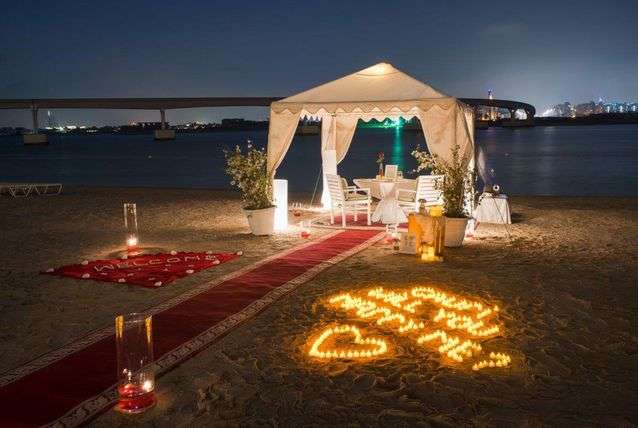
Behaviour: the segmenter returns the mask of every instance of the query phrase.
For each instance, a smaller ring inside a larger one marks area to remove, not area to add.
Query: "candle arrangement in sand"
[[[386,342],[384,340],[376,338],[364,338],[361,332],[357,327],[350,325],[341,325],[334,327],[328,328],[321,333],[317,339],[313,342],[309,352],[310,356],[326,359],[335,358],[346,358],[351,359],[366,358],[370,358],[381,355],[386,353],[388,349]],[[321,351],[322,344],[333,336],[337,336],[345,333],[349,333],[354,336],[354,343],[358,347],[351,347],[339,348],[335,343],[330,347],[323,347]]]
[[[359,291],[341,293],[328,299],[328,307],[351,312],[362,321],[366,321],[393,334],[406,336],[425,346],[435,346],[444,363],[472,363],[471,368],[476,371],[488,368],[505,368],[511,365],[511,356],[501,352],[491,352],[486,359],[477,360],[483,351],[482,341],[500,334],[503,330],[495,318],[499,312],[499,307],[459,297],[431,287],[417,287],[404,290],[387,290],[381,287]],[[389,347],[382,339],[364,339],[357,327],[350,325],[339,325],[326,329],[311,342],[309,355],[313,357],[350,359],[383,356]],[[353,334],[355,345],[370,345],[365,349],[359,346],[340,349],[335,346],[322,348],[322,344],[331,336],[347,333]]]

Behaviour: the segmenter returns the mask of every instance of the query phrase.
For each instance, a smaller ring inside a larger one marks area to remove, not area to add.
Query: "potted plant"
[[[434,174],[440,174],[444,176],[443,181],[436,184],[437,188],[442,191],[446,219],[445,234],[445,247],[458,247],[462,245],[468,221],[468,215],[465,209],[466,193],[472,186],[472,174],[467,167],[469,160],[469,155],[460,155],[460,148],[457,143],[451,150],[451,159],[447,161],[425,151],[421,151],[419,147],[411,153],[417,162],[417,171],[429,170]]]
[[[245,154],[237,145],[234,151],[225,151],[226,165],[226,172],[231,178],[230,184],[238,188],[241,192],[244,208],[252,233],[256,235],[269,235],[273,233],[275,207],[272,202],[272,182],[267,173],[267,156],[264,150],[256,149],[249,143]]]

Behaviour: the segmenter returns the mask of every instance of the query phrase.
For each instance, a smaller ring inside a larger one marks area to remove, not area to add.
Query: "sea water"
[[[0,137],[0,181],[60,182],[66,185],[201,188],[229,188],[229,181],[224,171],[224,152],[249,140],[263,148],[267,139],[267,131],[225,131],[208,133],[178,134],[174,141],[155,142],[152,135],[127,135],[107,134],[85,135],[51,135],[49,146],[23,146],[20,137]],[[509,195],[586,195],[638,196],[638,125],[605,125],[520,128],[516,129],[492,128],[476,131],[476,144],[484,148],[488,169],[493,171],[491,178]],[[391,128],[387,129],[357,129],[349,152],[338,171],[349,180],[359,177],[372,177],[377,173],[376,154],[381,151],[385,152],[386,163],[396,164],[409,178],[416,165],[410,153],[418,146],[425,147],[424,135],[416,132]],[[278,171],[278,177],[288,179],[290,191],[313,192],[316,185],[320,190],[320,136],[297,136]]]

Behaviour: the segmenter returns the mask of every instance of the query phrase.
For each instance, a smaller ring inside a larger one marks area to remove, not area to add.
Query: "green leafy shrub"
[[[231,178],[230,184],[238,188],[241,192],[244,208],[248,210],[257,210],[272,207],[272,182],[267,173],[267,155],[265,150],[255,148],[249,143],[245,154],[237,145],[233,151],[225,151],[226,165],[225,171]]]
[[[417,162],[417,171],[430,171],[432,174],[443,175],[444,179],[440,182],[436,183],[437,189],[441,191],[443,196],[445,216],[455,218],[467,218],[468,214],[465,209],[466,192],[470,190],[472,185],[472,174],[467,167],[469,160],[469,155],[460,156],[460,148],[457,143],[450,152],[452,156],[450,161],[446,161],[417,147],[412,153]]]

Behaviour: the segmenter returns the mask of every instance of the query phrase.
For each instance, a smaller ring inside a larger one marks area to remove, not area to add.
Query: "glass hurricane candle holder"
[[[115,334],[117,354],[118,386],[118,400],[117,409],[125,413],[140,413],[155,405],[155,379],[153,367],[152,316],[139,313],[132,313],[125,315],[120,315],[115,318]]]
[[[127,249],[131,250],[136,248],[138,244],[139,236],[138,230],[137,211],[135,203],[124,203],[123,209],[124,213],[124,225],[126,237],[126,241]]]
[[[310,237],[311,233],[310,229],[311,225],[311,221],[303,221],[299,223],[300,229],[300,237],[306,239]]]
[[[431,206],[428,212],[428,215],[423,217],[423,225],[426,229],[426,233],[423,234],[424,238],[421,254],[421,259],[424,261],[443,261],[444,242],[445,230],[445,218],[443,215],[443,209],[439,206]]]

